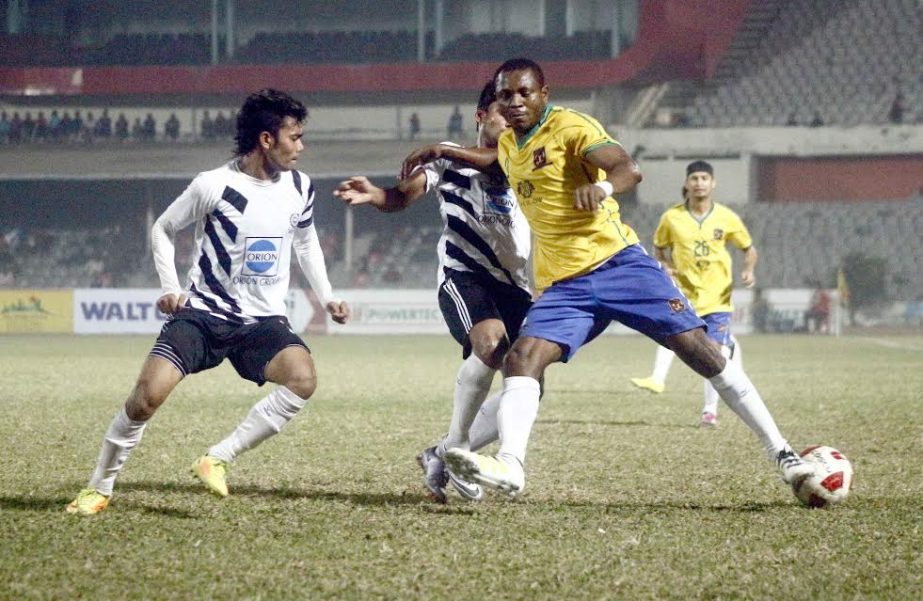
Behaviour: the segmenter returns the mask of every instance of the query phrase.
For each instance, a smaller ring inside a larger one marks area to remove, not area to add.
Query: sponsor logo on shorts
[[[674,313],[679,313],[683,312],[686,308],[685,304],[680,298],[674,298],[667,301],[670,308]]]

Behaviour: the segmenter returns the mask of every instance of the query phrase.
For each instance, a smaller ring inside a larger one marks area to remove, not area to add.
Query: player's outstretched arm
[[[586,159],[593,165],[606,172],[606,180],[597,184],[587,184],[580,187],[575,191],[574,207],[578,210],[596,211],[603,200],[610,195],[627,192],[633,188],[641,181],[642,177],[639,167],[632,157],[619,145],[606,145],[598,148],[586,155]],[[611,192],[607,189],[610,185]]]
[[[476,147],[468,148],[458,146],[442,144],[433,144],[416,149],[409,155],[405,159],[402,166],[400,178],[405,179],[411,175],[418,166],[443,158],[465,162],[482,171],[494,171],[499,169],[496,149]]]
[[[403,210],[426,194],[426,176],[424,172],[418,171],[411,177],[400,181],[396,186],[384,189],[376,186],[363,176],[354,176],[340,183],[338,187],[333,194],[348,205],[353,206],[363,204],[369,204],[383,212],[395,212]]]

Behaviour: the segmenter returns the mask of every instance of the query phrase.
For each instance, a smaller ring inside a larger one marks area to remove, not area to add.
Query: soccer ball
[[[847,498],[853,482],[853,469],[851,464],[843,453],[829,446],[811,446],[800,453],[802,459],[814,466],[814,474],[795,483],[793,487],[795,496],[806,505],[813,508],[822,508],[843,502]]]

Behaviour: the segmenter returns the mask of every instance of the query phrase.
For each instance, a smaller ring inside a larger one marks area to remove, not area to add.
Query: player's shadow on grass
[[[425,501],[425,496],[406,493],[353,493],[324,490],[314,490],[284,486],[280,487],[268,487],[246,484],[242,484],[231,487],[231,495],[237,497],[255,496],[279,500],[329,500],[365,506],[416,505]],[[164,493],[169,492],[176,492],[205,495],[209,494],[200,483],[189,483],[138,481],[125,483],[118,488],[122,491],[134,491]]]
[[[13,510],[22,511],[46,511],[52,509],[59,509],[63,511],[64,507],[71,499],[62,496],[54,497],[37,497],[30,495],[23,495],[19,496],[0,496],[0,510],[7,511]]]
[[[705,513],[730,513],[753,514],[789,508],[795,506],[789,501],[756,502],[742,503],[738,505],[720,504],[705,504],[682,502],[669,502],[671,501],[646,503],[628,502],[602,502],[604,503],[570,500],[559,504],[570,507],[587,507],[602,508],[615,514],[622,512],[633,513],[640,511],[648,512],[669,510],[690,511]]]
[[[537,423],[548,425],[566,425],[589,426],[616,427],[642,427],[664,429],[699,429],[699,424],[661,423],[654,423],[643,420],[624,421],[608,420],[598,420],[594,421],[567,419],[538,419]]]

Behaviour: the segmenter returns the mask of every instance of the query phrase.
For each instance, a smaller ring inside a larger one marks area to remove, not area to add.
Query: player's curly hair
[[[495,79],[490,79],[484,86],[480,94],[477,106],[478,111],[479,110],[487,111],[492,103],[496,101],[496,83]]]
[[[513,58],[504,62],[494,73],[494,81],[501,74],[521,70],[531,70],[535,76],[537,83],[542,88],[545,84],[544,75],[541,67],[533,60],[526,58]]]
[[[245,155],[257,147],[260,134],[265,131],[277,137],[285,118],[291,116],[297,123],[301,123],[307,118],[307,110],[304,104],[284,92],[266,87],[248,96],[244,102],[237,116],[237,122],[235,140],[236,144],[235,153],[238,157]]]

